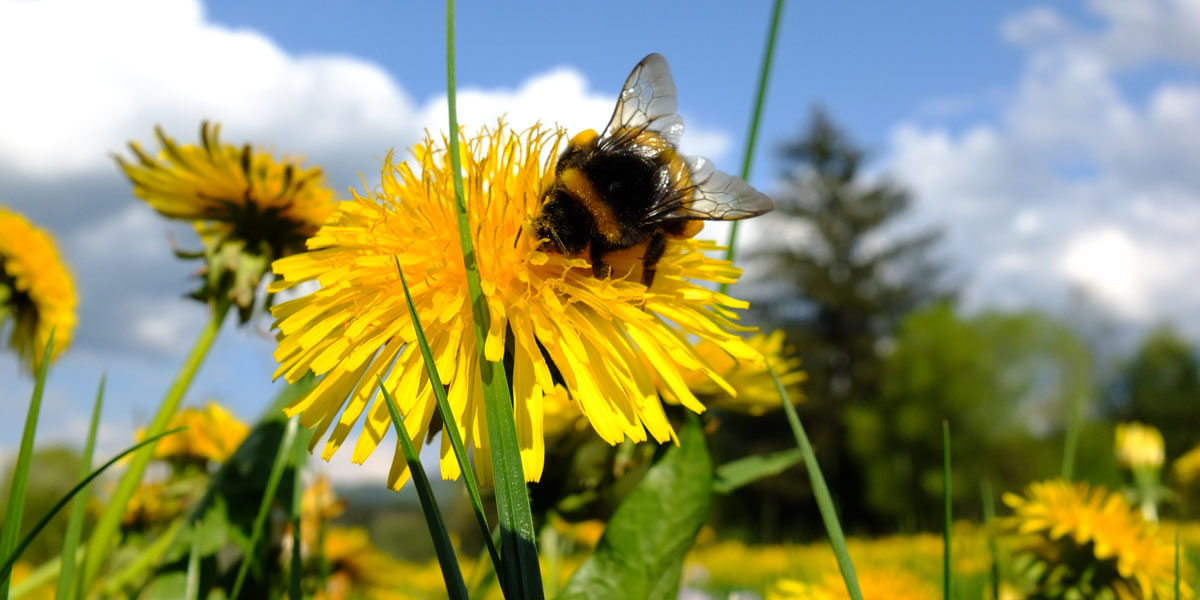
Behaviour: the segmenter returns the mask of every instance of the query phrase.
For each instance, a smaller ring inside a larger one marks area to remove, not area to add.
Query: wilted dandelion
[[[733,390],[696,349],[692,340],[706,340],[738,359],[755,360],[758,354],[735,335],[734,309],[747,306],[695,282],[734,282],[740,271],[727,262],[706,256],[716,244],[692,239],[672,241],[662,258],[651,290],[640,283],[642,246],[606,255],[613,278],[595,278],[587,260],[542,251],[527,227],[549,182],[564,134],[535,127],[518,134],[502,124],[462,144],[466,198],[480,276],[491,316],[485,347],[487,359],[510,364],[515,415],[526,478],[536,481],[542,472],[544,453],[543,397],[560,381],[595,431],[608,442],[675,439],[654,385],[656,380],[689,410],[705,410],[684,379],[696,371],[732,394]],[[382,189],[340,204],[336,215],[307,243],[311,251],[277,261],[275,292],[312,279],[321,283],[319,291],[276,307],[278,375],[294,381],[309,371],[326,375],[313,391],[287,408],[288,414],[303,414],[302,423],[317,430],[314,443],[333,425],[322,455],[328,459],[344,442],[357,421],[367,414],[352,460],[360,463],[374,450],[391,424],[385,404],[375,397],[376,377],[381,375],[399,403],[410,436],[417,441],[426,435],[435,406],[406,306],[395,261],[403,267],[464,440],[474,446],[474,462],[482,479],[490,479],[490,455],[466,280],[457,227],[449,157],[444,144],[428,139],[414,148],[414,164],[397,163],[390,155],[382,171]],[[456,478],[460,470],[446,438],[442,438],[442,477]],[[408,477],[407,467],[398,448],[388,484],[398,489]]]
[[[1004,502],[1014,510],[1015,515],[1002,521],[1003,527],[1017,536],[1017,545],[1027,564],[1024,570],[1030,578],[1035,592],[1049,597],[1126,598],[1170,598],[1173,578],[1173,550],[1171,545],[1157,536],[1155,525],[1144,520],[1123,496],[1089,484],[1053,480],[1031,484],[1023,497],[1012,494],[1004,495]]]
[[[128,145],[137,158],[136,164],[119,157],[115,158],[134,185],[134,193],[166,217],[193,222],[204,246],[202,253],[177,253],[183,258],[205,258],[204,284],[192,295],[203,302],[227,298],[239,306],[244,322],[254,306],[254,292],[273,260],[303,250],[306,241],[334,210],[333,194],[325,185],[320,167],[305,167],[296,159],[277,160],[267,152],[220,143],[218,126],[204,122],[201,127],[200,145],[180,145],[158,128],[154,131],[162,149],[156,158],[146,153],[136,141]]]
[[[53,238],[46,232],[34,226],[21,215],[0,206],[0,328],[9,322],[9,346],[34,373],[38,372],[45,348],[53,330],[55,338],[51,361],[60,355],[69,345],[76,322],[76,292],[72,278],[55,247]]]

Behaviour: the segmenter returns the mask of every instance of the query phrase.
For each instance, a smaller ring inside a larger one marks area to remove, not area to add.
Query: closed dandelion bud
[[[1118,461],[1122,465],[1133,470],[1148,469],[1159,469],[1164,463],[1164,443],[1162,435],[1156,428],[1136,422],[1117,424],[1115,435],[1115,449]]]

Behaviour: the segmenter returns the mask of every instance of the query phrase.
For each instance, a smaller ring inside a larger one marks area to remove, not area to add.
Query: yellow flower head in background
[[[872,568],[868,567],[857,572],[857,578],[863,597],[873,600],[924,600],[938,597],[939,592],[933,584],[910,572],[897,568]],[[849,598],[845,583],[838,572],[827,573],[818,583],[802,582],[790,579],[784,579],[775,583],[766,593],[765,600],[840,600]]]
[[[1039,589],[1074,590],[1086,597],[1093,597],[1106,589],[1120,598],[1168,598],[1173,579],[1173,548],[1166,540],[1158,538],[1155,525],[1144,520],[1123,496],[1100,487],[1060,480],[1032,483],[1027,489],[1024,497],[1005,493],[1004,502],[1014,511],[1014,515],[1003,520],[1002,526],[1016,536],[1020,551],[1033,558],[1038,578],[1036,585]]]
[[[158,128],[154,130],[162,150],[157,158],[146,153],[136,141],[129,144],[138,162],[128,162],[119,156],[115,158],[134,185],[134,193],[166,217],[193,222],[205,247],[205,284],[193,295],[204,302],[227,296],[240,307],[244,322],[254,305],[254,292],[273,260],[303,250],[305,239],[314,234],[334,209],[333,193],[325,185],[320,167],[304,167],[301,161],[285,158],[279,161],[266,152],[253,150],[248,144],[240,147],[219,142],[219,126],[204,122],[201,127],[201,142],[197,145],[180,145]],[[197,258],[201,256],[179,253],[184,257]]]
[[[219,404],[211,402],[204,409],[186,408],[173,416],[166,429],[186,427],[187,429],[164,438],[156,443],[154,459],[223,463],[238,448],[248,433],[248,426]],[[144,438],[144,432],[140,429],[137,434],[138,439]]]
[[[781,397],[766,367],[768,362],[794,402],[803,399],[798,387],[808,377],[800,368],[800,359],[787,354],[784,344],[785,339],[784,332],[778,330],[768,334],[756,334],[746,339],[746,343],[764,358],[753,360],[739,360],[731,356],[719,345],[705,340],[696,345],[696,349],[709,363],[712,367],[738,394],[734,395],[696,371],[685,376],[685,380],[692,392],[705,399],[709,407],[757,415],[781,407]],[[665,395],[668,400],[673,400],[668,391]]]
[[[511,361],[514,409],[525,474],[531,481],[540,478],[544,457],[543,397],[555,389],[554,366],[571,399],[601,438],[615,445],[625,439],[668,441],[675,437],[659,399],[656,380],[691,411],[705,410],[684,379],[696,371],[732,393],[732,389],[696,349],[693,340],[707,340],[738,359],[755,360],[758,354],[735,335],[734,310],[747,305],[694,282],[734,282],[741,271],[704,253],[718,247],[709,241],[673,240],[662,258],[651,290],[640,284],[642,246],[607,255],[613,278],[594,278],[588,261],[541,251],[528,226],[554,173],[553,167],[565,134],[536,127],[518,133],[501,124],[462,143],[465,194],[479,272],[491,317],[484,350],[489,361]],[[410,320],[395,262],[404,270],[465,443],[474,446],[474,460],[482,481],[490,481],[490,456],[471,315],[446,143],[428,139],[414,148],[414,163],[397,163],[390,154],[383,168],[381,189],[342,203],[329,224],[307,242],[311,251],[276,261],[274,292],[315,279],[320,290],[273,308],[279,330],[276,374],[294,382],[310,370],[325,377],[313,391],[287,408],[288,415],[302,413],[302,424],[317,428],[314,443],[333,425],[322,455],[328,460],[365,413],[366,421],[352,458],[362,463],[391,427],[387,406],[376,395],[376,377],[382,375],[400,406],[410,436],[417,441],[425,437],[435,405]],[[397,489],[408,479],[407,466],[398,446],[388,484]],[[444,436],[441,469],[444,478],[457,478],[460,469]]]
[[[1164,463],[1164,441],[1161,433],[1155,427],[1136,422],[1118,424],[1115,431],[1115,451],[1119,463],[1126,467],[1134,470],[1141,469],[1159,469]]]
[[[1173,462],[1172,471],[1175,479],[1181,484],[1185,486],[1200,486],[1200,444],[1190,450]]]
[[[23,363],[29,365],[35,374],[40,368],[42,357],[52,331],[55,337],[51,360],[55,359],[69,345],[76,322],[77,297],[73,280],[55,247],[53,239],[48,233],[34,226],[21,215],[0,206],[0,328],[9,322],[9,345]]]

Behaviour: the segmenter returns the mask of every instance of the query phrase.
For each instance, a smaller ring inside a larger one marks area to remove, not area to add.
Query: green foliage
[[[862,472],[845,445],[852,439],[844,415],[849,408],[875,402],[884,380],[882,351],[905,313],[940,296],[937,265],[927,257],[940,235],[932,230],[905,235],[885,231],[908,210],[912,200],[907,191],[886,180],[864,180],[865,153],[822,110],[815,110],[801,136],[781,149],[785,178],[783,190],[775,194],[776,210],[763,222],[788,231],[785,235],[763,237],[782,240],[758,252],[751,260],[760,263],[764,278],[745,289],[758,323],[768,329],[783,328],[808,374],[804,403],[798,406],[843,514],[852,516],[851,528],[885,529],[864,503]],[[811,500],[802,479],[776,477],[744,488],[733,495],[723,517],[743,521],[778,512],[771,507],[803,505]],[[783,421],[729,416],[722,418],[738,447],[716,447],[719,461],[750,453],[769,453],[790,445],[791,434]],[[760,524],[758,539],[769,539],[785,526],[793,537],[803,520]]]
[[[33,451],[31,462],[31,472],[38,475],[29,479],[25,495],[25,513],[37,516],[44,514],[50,507],[79,481],[80,456],[74,449],[64,446],[47,446]],[[38,564],[60,554],[66,534],[69,515],[65,513],[55,517],[26,551],[24,560]],[[27,535],[34,522],[24,518],[20,532],[21,537]],[[12,482],[14,465],[10,464],[4,473],[4,481]],[[3,488],[3,498],[9,497],[11,487],[11,483]]]
[[[1174,459],[1200,442],[1200,362],[1193,347],[1170,327],[1165,325],[1148,334],[1122,371],[1126,396],[1115,412],[1121,421],[1139,421],[1156,427],[1162,432],[1167,456]]]
[[[578,569],[557,597],[563,600],[578,598],[629,598],[668,599],[677,597],[683,559],[708,516],[712,495],[712,467],[706,443],[696,418],[692,418],[679,434],[679,446],[668,446],[662,456],[647,472],[635,489],[627,496],[609,522],[596,550]]]
[[[942,493],[940,423],[945,418],[956,433],[952,448],[956,465],[952,482],[955,511],[961,514],[979,514],[978,480],[985,477],[1000,483],[1000,489],[1014,489],[1035,478],[1051,475],[1061,455],[1061,437],[1073,400],[1090,393],[1090,359],[1087,349],[1069,329],[1040,313],[988,313],[969,319],[960,318],[949,304],[942,303],[911,313],[902,323],[883,366],[884,379],[876,402],[857,405],[846,411],[849,450],[861,461],[866,478],[865,498],[871,509],[903,530],[938,528],[941,515],[937,509]]]
[[[726,494],[762,478],[777,475],[802,462],[804,454],[797,448],[764,455],[753,455],[721,465],[716,469],[714,485],[714,491],[721,494]]]

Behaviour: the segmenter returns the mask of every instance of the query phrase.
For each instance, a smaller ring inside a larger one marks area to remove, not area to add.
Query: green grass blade
[[[196,535],[193,539],[189,553],[188,562],[188,566],[186,574],[184,596],[185,600],[197,600],[199,596],[199,581],[200,577],[199,558],[199,544],[200,536]]]
[[[21,554],[56,514],[93,480],[118,461],[128,455],[167,436],[182,431],[187,428],[177,428],[147,438],[123,451],[99,467],[78,483],[53,505],[49,511],[36,523],[10,554],[6,555],[0,568],[0,577],[7,579],[10,574],[12,567]]]
[[[82,597],[82,591],[88,589],[98,574],[102,564],[108,558],[115,543],[125,508],[141,481],[147,467],[153,458],[153,447],[148,447],[132,458],[128,467],[121,477],[111,499],[99,518],[89,541],[81,578],[76,590],[76,598]],[[227,300],[214,305],[212,317],[199,336],[164,397],[153,420],[146,430],[147,437],[151,437],[165,430],[178,409],[183,397],[212,346],[231,305]]]
[[[71,598],[74,576],[77,563],[77,553],[82,534],[87,502],[87,491],[85,487],[80,497],[73,501],[63,546],[61,567],[55,598]],[[80,479],[85,478],[90,470],[103,400],[106,380],[106,376],[102,374],[93,408],[87,437],[81,458],[81,466]]]
[[[500,574],[501,568],[500,556],[491,536],[491,528],[488,524],[476,479],[453,413],[449,406],[445,388],[441,381],[429,346],[410,294],[404,274],[397,258],[396,267],[401,279],[410,316],[440,413],[444,423],[443,434],[449,438],[461,471],[477,521],[496,572]]]
[[[418,455],[403,424],[403,418],[397,409],[393,398],[379,378],[378,383],[392,418],[394,428],[409,467],[413,484],[417,492],[426,521],[430,531],[449,597],[455,599],[467,600],[468,596],[454,548],[447,531],[435,497]]]
[[[268,479],[267,485],[252,527],[251,536],[249,540],[230,595],[230,599],[237,599],[249,569],[256,561],[256,548],[275,497],[282,477],[287,465],[299,427],[299,416],[289,418],[284,434],[279,443]]]
[[[28,410],[17,461],[14,470],[3,528],[0,532],[0,557],[12,554],[19,537],[31,462],[34,442],[47,373],[55,337],[55,330],[52,330],[42,356]],[[0,599],[7,599],[9,595],[9,573],[7,567],[0,578]]]
[[[767,370],[774,382],[782,401],[782,405],[806,464],[811,486],[825,527],[836,557],[839,568],[851,600],[863,600],[853,565],[847,549],[844,535],[829,491],[807,435],[784,386],[771,366],[767,363]]]
[[[950,435],[948,421],[944,420],[943,425],[943,501],[944,514],[943,557],[943,596],[944,600],[950,600],[951,596],[952,575],[951,570],[952,517],[951,496],[951,478]]]
[[[302,600],[303,596],[301,585],[303,574],[303,564],[301,548],[302,533],[301,529],[302,521],[303,470],[299,467],[304,464],[306,460],[308,431],[301,434],[301,441],[293,446],[295,454],[294,459],[293,500],[290,517],[292,528],[292,544],[289,574],[289,590],[290,598],[297,600]],[[325,564],[325,549],[323,537],[319,535],[317,553],[321,558],[321,563]],[[327,580],[323,577],[320,584],[323,590]]]
[[[1071,481],[1073,477],[1073,470],[1078,444],[1079,432],[1081,424],[1081,404],[1083,400],[1081,393],[1077,393],[1072,401],[1065,441],[1061,474],[1064,481]]]
[[[981,494],[982,498],[986,532],[988,537],[988,544],[991,561],[990,575],[992,592],[992,600],[999,600],[1000,596],[999,586],[1001,581],[999,551],[994,527],[995,511],[993,491],[989,481],[984,481],[981,486]]]
[[[784,0],[775,0],[768,30],[767,38],[760,69],[754,105],[743,155],[740,175],[743,180],[749,179],[762,114],[765,103],[765,96],[771,70],[779,25]],[[731,224],[725,260],[732,261],[735,255],[735,245],[739,222],[734,220]],[[720,287],[721,293],[725,293],[728,287],[728,283],[722,283]]]
[[[510,390],[503,367],[486,360],[484,349],[489,315],[481,287],[464,195],[456,106],[454,22],[455,7],[454,0],[447,0],[447,91],[449,126],[449,148],[458,224],[484,395],[498,517],[501,533],[503,583],[508,597],[540,599],[544,596],[536,550],[535,532],[519,449]]]

